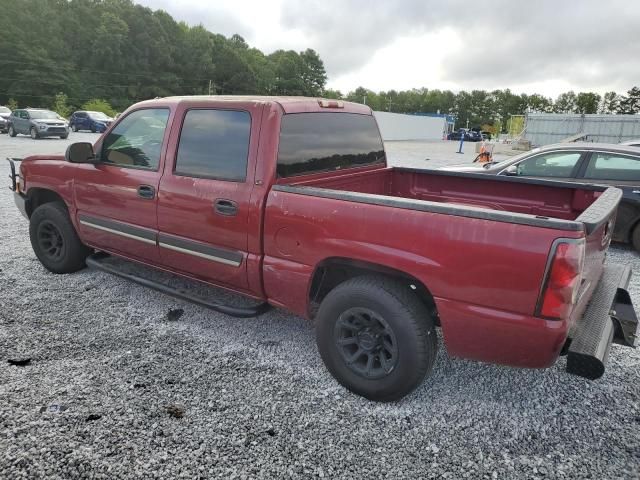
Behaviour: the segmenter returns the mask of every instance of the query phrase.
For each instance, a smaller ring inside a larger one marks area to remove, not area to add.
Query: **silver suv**
[[[18,109],[13,111],[9,119],[9,124],[8,128],[10,137],[14,137],[18,134],[23,134],[30,135],[32,139],[47,137],[57,136],[63,139],[67,138],[69,134],[68,122],[63,118],[53,111],[41,109],[32,109]]]

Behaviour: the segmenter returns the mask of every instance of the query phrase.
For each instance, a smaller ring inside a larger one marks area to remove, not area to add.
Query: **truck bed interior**
[[[334,177],[328,177],[288,183],[293,186],[303,186],[351,192],[381,195],[470,207],[533,215],[566,220],[574,220],[596,200],[601,193],[601,189],[580,184],[554,183],[530,179],[515,179],[511,177],[497,177],[486,175],[410,169],[390,167],[346,174],[344,171]]]

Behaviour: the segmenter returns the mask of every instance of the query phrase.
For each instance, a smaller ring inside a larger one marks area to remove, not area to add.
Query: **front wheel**
[[[355,393],[375,401],[393,401],[402,398],[417,387],[432,368],[437,352],[437,339],[433,322],[427,309],[409,286],[389,278],[376,276],[363,276],[348,280],[331,291],[322,302],[317,315],[316,340],[321,357],[331,374],[344,386]]]
[[[66,135],[62,135],[61,134],[60,139],[66,140],[68,138],[69,134],[64,134]]]
[[[85,267],[85,259],[91,253],[91,249],[83,244],[77,234],[65,206],[57,201],[39,206],[33,213],[30,219],[29,234],[32,247],[37,257],[44,267],[54,273],[72,273]]]
[[[72,124],[71,128],[73,132],[77,132],[78,131],[78,127],[74,124]]]
[[[9,128],[8,132],[10,137],[16,137],[17,134],[12,124]]]
[[[30,134],[31,138],[35,140],[39,138],[39,136],[35,127],[31,127],[30,132]]]

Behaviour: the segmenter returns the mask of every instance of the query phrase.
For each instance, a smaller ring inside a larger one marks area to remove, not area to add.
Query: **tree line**
[[[134,4],[131,0],[3,0],[0,18],[0,105],[43,107],[53,108],[63,116],[74,108],[97,109],[109,113],[122,110],[139,100],[174,95],[219,94],[251,94],[323,96],[365,103],[374,109],[402,113],[424,112],[450,114],[457,118],[457,126],[491,126],[493,131],[503,130],[511,116],[532,112],[583,113],[640,113],[640,88],[634,87],[623,96],[612,91],[602,95],[591,92],[566,92],[554,99],[537,94],[515,94],[508,89],[460,91],[421,89],[376,92],[360,87],[346,94],[325,88],[327,77],[323,61],[315,51],[309,48],[299,52],[280,50],[267,54],[250,46],[239,34],[228,37],[174,20],[168,13]]]
[[[625,96],[612,91],[601,95],[591,92],[576,93],[572,91],[560,94],[555,100],[539,94],[515,94],[508,89],[488,91],[480,90],[453,92],[449,90],[430,90],[425,88],[400,91],[395,90],[376,92],[360,87],[344,96],[340,91],[330,90],[325,92],[328,97],[368,104],[372,109],[400,113],[424,112],[450,114],[457,119],[456,126],[479,126],[483,125],[506,126],[511,115],[523,115],[528,112],[595,114],[640,114],[640,88],[632,87]]]
[[[131,0],[3,0],[0,18],[0,105],[10,103],[21,106],[48,107],[63,100],[76,107],[98,98],[120,110],[139,100],[174,95],[221,94],[261,94],[322,96],[326,81],[325,67],[318,54],[312,48],[300,52],[280,50],[267,54],[249,46],[239,34],[228,37],[207,31],[203,26],[192,26],[174,20],[168,13],[134,4]]]

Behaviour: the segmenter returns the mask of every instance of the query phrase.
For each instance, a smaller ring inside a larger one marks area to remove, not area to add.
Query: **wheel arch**
[[[61,195],[52,190],[39,187],[28,188],[27,196],[26,211],[29,218],[30,218],[33,212],[40,206],[47,203],[55,202],[59,202],[67,208],[67,206]]]
[[[329,292],[347,280],[360,276],[373,274],[391,278],[405,284],[414,291],[420,300],[427,308],[435,323],[439,326],[439,319],[435,300],[427,285],[415,277],[400,270],[384,265],[366,261],[343,257],[331,257],[323,260],[317,264],[312,275],[308,295],[309,317],[314,318],[319,305]]]

